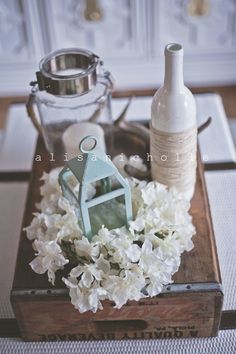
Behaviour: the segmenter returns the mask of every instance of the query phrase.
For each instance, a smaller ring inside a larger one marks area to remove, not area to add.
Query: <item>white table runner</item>
[[[25,343],[17,339],[0,339],[0,354],[205,354],[235,354],[236,352],[235,330],[228,330],[226,331],[221,331],[218,337],[215,338],[179,339],[147,340],[102,341],[96,342],[61,342],[37,343],[33,342]]]
[[[206,181],[212,216],[218,255],[222,279],[224,294],[224,299],[223,310],[236,310],[236,170],[231,171],[217,172],[209,172],[205,173]]]

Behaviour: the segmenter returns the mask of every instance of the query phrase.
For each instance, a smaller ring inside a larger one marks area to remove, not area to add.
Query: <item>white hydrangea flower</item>
[[[42,181],[44,181],[44,183],[40,188],[40,192],[43,197],[47,197],[50,195],[54,195],[61,194],[61,191],[60,186],[58,182],[58,175],[60,171],[60,169],[58,168],[50,171],[50,173],[46,173],[44,172],[41,178]]]
[[[111,267],[110,262],[105,259],[103,255],[104,254],[100,254],[96,261],[97,268],[101,270],[103,273],[103,278],[107,278],[107,276],[109,273],[111,269]]]
[[[79,240],[75,240],[74,243],[76,252],[78,256],[83,257],[94,259],[99,256],[100,249],[98,244],[94,244],[90,243],[86,237],[82,236],[83,237]]]
[[[96,283],[95,283],[89,288],[80,288],[80,287],[77,282],[75,282],[74,278],[69,280],[64,278],[63,279],[63,280],[69,289],[69,294],[71,299],[71,303],[73,304],[76,309],[80,311],[80,313],[83,313],[87,311],[97,312],[98,309],[102,310],[103,308],[101,301],[106,299],[107,297],[107,293],[105,289],[101,287]]]
[[[179,262],[175,258],[171,259],[164,256],[164,260],[162,254],[158,248],[154,248],[150,240],[146,239],[142,246],[142,250],[140,258],[139,265],[143,270],[146,276],[149,280],[148,283],[149,283],[146,289],[150,296],[155,296],[162,291],[163,285],[171,283],[171,277],[174,271],[176,271],[176,262]]]
[[[40,212],[35,213],[31,225],[25,229],[28,239],[34,240],[33,247],[36,252],[36,257],[30,264],[35,272],[41,274],[47,272],[49,280],[54,283],[55,279],[55,272],[70,261],[74,266],[67,278],[62,278],[68,288],[72,303],[80,312],[91,311],[95,312],[102,307],[101,300],[108,299],[115,302],[117,308],[121,307],[129,300],[138,300],[146,296],[156,296],[162,291],[163,285],[171,283],[173,274],[178,270],[182,252],[191,250],[193,246],[192,237],[195,232],[191,217],[188,212],[190,205],[174,188],[168,191],[166,187],[156,182],[149,183],[132,178],[127,179],[131,188],[134,219],[130,222],[129,229],[124,226],[118,229],[112,230],[102,227],[90,242],[84,236],[78,222],[78,212],[62,194],[58,181],[59,168],[42,177],[44,184],[41,188],[42,199],[38,206]],[[124,175],[124,165],[128,163],[144,171],[141,159],[133,159],[125,157],[119,163],[120,172]],[[79,185],[73,178],[71,182],[75,193],[79,192]],[[93,197],[96,191],[95,184],[91,186],[89,197]]]
[[[154,255],[152,243],[147,239],[146,238],[142,246],[142,248],[140,254],[139,266],[143,269],[144,272],[148,274],[156,271],[160,266],[160,259],[155,253]]]
[[[135,219],[135,220],[130,222],[129,224],[131,229],[137,232],[140,232],[144,230],[145,226],[145,221],[143,217],[141,216],[140,216]]]
[[[98,234],[93,237],[92,241],[93,243],[96,242],[99,244],[104,246],[107,245],[116,237],[116,233],[108,230],[106,227],[102,226],[102,227],[98,232]]]
[[[92,263],[88,263],[90,264],[80,265],[79,265],[71,270],[70,275],[73,278],[79,278],[81,275],[81,280],[79,281],[79,285],[82,287],[89,288],[95,279],[96,280],[101,280],[103,272],[97,268],[96,264]]]
[[[142,291],[145,285],[145,280],[144,276],[140,273],[133,272],[129,270],[125,270],[123,276],[110,276],[107,280],[103,282],[103,288],[107,291],[109,299],[115,302],[115,308],[120,308],[129,300],[134,300],[138,301],[140,298],[144,297]]]
[[[168,194],[167,187],[154,181],[153,181],[151,182],[150,182],[144,186],[141,191],[142,193],[142,198],[145,204],[148,206],[154,205],[163,207],[163,202],[165,205],[167,198],[168,200]]]
[[[74,211],[70,211],[61,217],[60,221],[57,226],[58,227],[57,238],[57,239],[59,243],[63,240],[64,241],[72,241],[76,239],[81,239],[83,235],[82,231],[78,223],[78,220]]]
[[[111,241],[109,245],[109,249],[108,253],[112,256],[112,262],[120,264],[122,268],[123,267],[128,263],[133,262],[138,262],[140,255],[141,252],[140,247],[132,242],[133,240],[128,238],[125,234],[119,234],[118,236]]]
[[[46,226],[44,223],[44,215],[39,213],[34,213],[34,217],[31,223],[28,227],[24,228],[24,231],[26,231],[27,238],[30,240],[33,240],[37,238],[38,240],[42,240],[46,238],[45,237]]]
[[[96,313],[98,309],[102,310],[103,308],[101,301],[101,300],[105,300],[107,297],[107,291],[102,287],[97,286],[96,282],[90,289],[88,296],[88,301],[92,312]]]
[[[34,242],[34,247],[37,252],[36,257],[30,264],[31,267],[36,273],[41,274],[48,272],[48,279],[53,285],[55,281],[55,272],[59,269],[63,269],[64,265],[70,261],[64,257],[60,248],[56,241],[43,242],[36,240]]]
[[[74,209],[74,208],[65,197],[61,195],[58,199],[58,206],[63,212],[70,213],[75,210]]]

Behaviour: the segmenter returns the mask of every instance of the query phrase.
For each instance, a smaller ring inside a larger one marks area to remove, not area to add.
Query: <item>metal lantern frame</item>
[[[130,220],[132,220],[132,208],[131,193],[129,185],[125,179],[121,175],[116,167],[110,160],[104,152],[99,149],[95,150],[97,143],[96,137],[92,136],[87,136],[81,140],[79,148],[82,153],[82,158],[78,159],[78,156],[69,160],[59,174],[59,183],[61,186],[63,194],[66,197],[68,193],[74,198],[75,198],[80,208],[81,218],[84,233],[88,239],[92,239],[92,228],[90,220],[89,211],[90,208],[121,196],[124,196],[125,203],[126,221],[127,225]],[[87,189],[89,184],[97,181],[101,181],[102,194],[91,199],[92,200],[87,200]],[[68,178],[73,175],[79,183],[79,190],[77,197],[67,182]],[[112,190],[110,181],[111,177],[115,177],[122,187]],[[89,149],[85,149],[84,145],[88,140],[92,140],[94,142],[92,147]]]

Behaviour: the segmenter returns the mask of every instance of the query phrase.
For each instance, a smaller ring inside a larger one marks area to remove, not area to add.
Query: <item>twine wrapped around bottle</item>
[[[179,191],[184,192],[188,190],[194,186],[196,177],[196,172],[197,132],[197,127],[196,125],[186,131],[178,133],[169,133],[157,130],[151,125],[151,142],[150,146],[151,160],[151,167],[152,179],[170,187],[176,187]]]

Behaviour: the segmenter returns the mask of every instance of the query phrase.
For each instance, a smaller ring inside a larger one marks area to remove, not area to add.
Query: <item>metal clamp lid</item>
[[[49,54],[40,61],[39,67],[40,71],[36,72],[38,86],[40,91],[45,90],[49,93],[60,96],[75,95],[81,95],[88,92],[96,85],[98,72],[102,63],[97,55],[89,51],[78,48],[69,48],[55,51]]]

